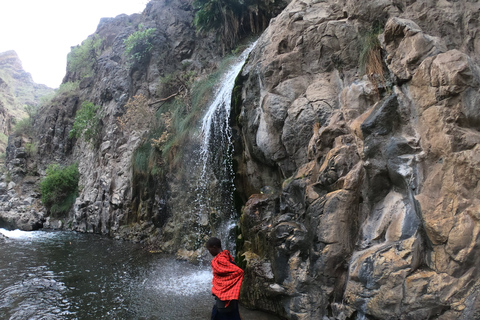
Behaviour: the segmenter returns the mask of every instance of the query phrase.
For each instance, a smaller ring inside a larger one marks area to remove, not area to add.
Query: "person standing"
[[[211,263],[213,275],[212,286],[212,293],[215,297],[215,303],[212,312],[211,320],[241,320],[238,305],[238,300],[241,286],[244,274],[244,271],[235,264],[233,258],[228,250],[223,250],[220,239],[213,237],[207,241],[206,246],[207,249],[214,257]]]

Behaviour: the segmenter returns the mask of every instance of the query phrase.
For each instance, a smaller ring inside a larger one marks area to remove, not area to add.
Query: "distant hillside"
[[[54,93],[54,89],[50,88],[45,85],[35,83],[30,74],[23,69],[21,61],[15,51],[0,52],[0,152],[4,152],[8,135],[12,132],[15,122],[27,116],[25,109],[25,105],[37,106],[43,96]]]

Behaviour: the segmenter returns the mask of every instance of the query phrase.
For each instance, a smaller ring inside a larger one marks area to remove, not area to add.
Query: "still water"
[[[17,320],[88,319],[160,319],[164,320],[181,319],[209,319],[212,302],[210,293],[211,273],[209,266],[194,266],[185,262],[178,261],[168,256],[147,253],[137,244],[114,240],[95,235],[70,232],[55,232],[37,231],[33,232],[11,231],[0,229],[0,233],[6,236],[5,240],[0,239],[0,319]]]

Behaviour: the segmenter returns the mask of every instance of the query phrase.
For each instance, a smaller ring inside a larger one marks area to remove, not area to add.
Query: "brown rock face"
[[[245,206],[241,220],[243,246],[240,250],[246,261],[246,284],[242,290],[242,297],[250,306],[266,309],[290,319],[477,319],[480,231],[479,218],[480,142],[479,123],[480,79],[478,18],[480,3],[468,1],[410,1],[399,3],[392,1],[374,1],[367,3],[352,1],[293,1],[260,38],[241,79],[243,106],[238,111],[244,146],[241,182],[243,189],[255,192],[268,185],[277,191],[267,195],[252,196]],[[383,26],[378,34],[382,64],[380,71],[363,76],[359,67],[365,33],[375,25]]]

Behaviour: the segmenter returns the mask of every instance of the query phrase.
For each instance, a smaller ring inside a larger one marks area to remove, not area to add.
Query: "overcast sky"
[[[142,12],[149,0],[0,0],[0,52],[15,50],[22,61],[24,70],[31,73],[34,81],[38,83],[42,83],[54,88],[59,86],[66,71],[66,57],[71,47],[79,44],[95,31],[101,17],[114,17],[123,13],[129,14]]]

